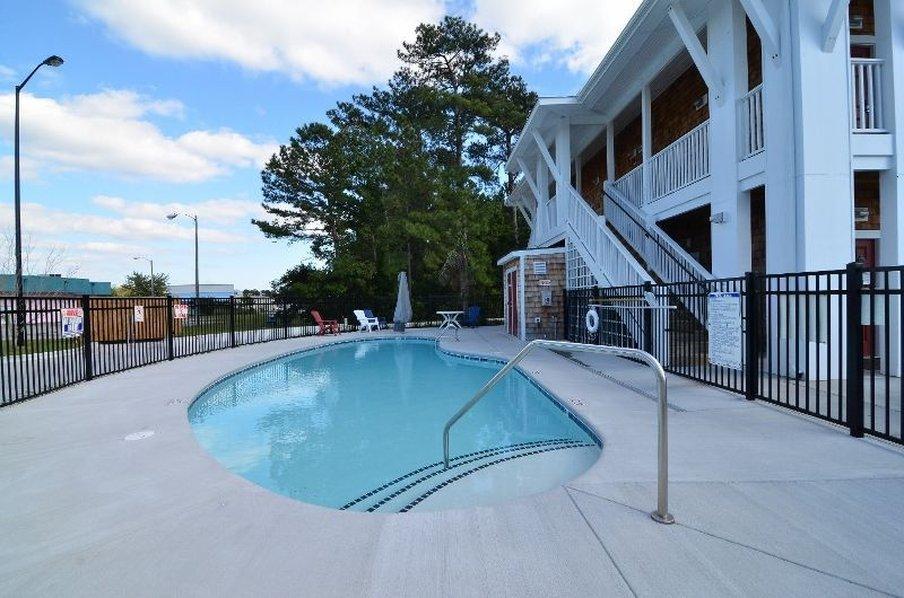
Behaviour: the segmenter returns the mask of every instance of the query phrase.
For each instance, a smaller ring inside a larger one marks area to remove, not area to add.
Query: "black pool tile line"
[[[487,467],[515,459],[528,456],[569,448],[579,448],[596,446],[592,443],[582,443],[578,444],[564,445],[553,446],[507,456],[503,458],[482,464],[446,480],[428,490],[402,508],[397,512],[402,513],[408,512],[424,500],[441,489],[447,486]]]
[[[444,465],[444,461],[438,461],[415,469],[363,494],[342,506],[339,510],[345,510],[366,499],[392,486],[405,479],[434,467]],[[531,441],[495,447],[465,454],[451,458],[450,463],[478,455],[485,455],[488,453],[494,453],[506,449],[526,448],[551,442],[565,442],[571,440],[566,438],[558,438],[560,439]]]
[[[448,469],[439,469],[421,477],[398,489],[367,508],[367,512],[373,512],[388,502],[425,481],[429,479],[449,471],[481,460],[486,458],[519,451],[524,450],[524,448],[512,448],[510,449],[502,449],[490,454],[485,454],[462,461],[454,465],[450,465]],[[585,446],[595,446],[591,443],[586,443],[578,440],[566,439],[564,440],[555,440],[538,442],[534,447],[551,445],[566,448]],[[525,455],[536,454],[535,452],[525,453]]]

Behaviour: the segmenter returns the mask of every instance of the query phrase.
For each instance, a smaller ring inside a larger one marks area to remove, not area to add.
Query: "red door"
[[[877,265],[876,246],[876,239],[856,239],[856,261],[860,262],[866,268],[872,268]],[[869,325],[865,325],[861,327],[863,331],[862,336],[863,343],[862,351],[867,367],[871,366],[875,367],[876,352],[875,349],[875,337],[874,326]],[[864,284],[868,286],[873,282],[869,272],[864,272]]]
[[[518,318],[518,285],[517,270],[513,270],[506,273],[506,297],[507,329],[508,333],[518,337],[520,330]]]

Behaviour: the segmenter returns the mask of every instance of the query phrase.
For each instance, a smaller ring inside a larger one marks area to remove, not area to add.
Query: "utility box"
[[[559,340],[564,338],[565,255],[564,248],[547,248],[512,252],[496,262],[503,269],[503,309],[505,329],[510,334],[522,340],[547,339]]]

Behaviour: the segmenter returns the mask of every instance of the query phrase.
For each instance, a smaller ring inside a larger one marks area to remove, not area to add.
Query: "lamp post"
[[[196,311],[199,307],[199,301],[200,297],[199,286],[198,246],[198,217],[196,214],[192,215],[183,213],[182,216],[188,217],[194,221],[194,258],[195,266],[195,293]],[[180,216],[179,213],[174,212],[167,215],[166,219],[173,220]]]
[[[14,147],[14,200],[15,242],[16,274],[15,272],[16,296],[16,345],[22,347],[25,343],[25,307],[23,283],[22,245],[20,185],[20,118],[19,114],[20,92],[41,66],[59,67],[64,61],[60,56],[51,55],[35,67],[23,81],[15,87]]]
[[[156,287],[154,275],[154,268],[153,261],[151,258],[144,256],[135,256],[132,260],[144,260],[148,262],[150,266],[150,277],[151,295],[155,297]]]

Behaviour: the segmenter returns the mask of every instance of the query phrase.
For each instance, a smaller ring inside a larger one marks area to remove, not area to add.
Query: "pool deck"
[[[585,366],[543,350],[526,359],[524,369],[594,426],[605,444],[600,461],[565,487],[494,506],[391,515],[342,512],[301,503],[272,493],[226,471],[196,443],[185,414],[188,403],[211,380],[253,362],[337,338],[276,341],[173,361],[96,379],[0,411],[0,596],[263,596],[660,596],[790,595],[794,596],[904,595],[904,450],[878,441],[849,438],[844,430],[680,378],[670,377],[671,510],[678,523],[666,527],[649,519],[656,497],[656,405],[653,400],[593,372],[599,370],[642,391],[653,387],[641,365],[615,358],[582,356]],[[495,327],[463,331],[459,341],[444,339],[441,345],[455,351],[510,358],[522,345]]]

